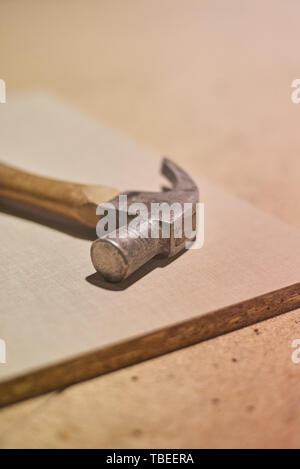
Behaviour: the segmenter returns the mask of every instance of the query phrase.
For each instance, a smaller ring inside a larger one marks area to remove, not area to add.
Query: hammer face
[[[94,266],[96,270],[100,271],[104,277],[108,280],[112,282],[117,282],[122,279],[127,277],[128,265],[127,261],[121,250],[118,246],[113,239],[108,240],[106,239],[99,239],[92,243],[91,252],[91,258]]]

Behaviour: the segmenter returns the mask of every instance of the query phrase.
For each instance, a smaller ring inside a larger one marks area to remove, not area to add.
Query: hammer
[[[148,210],[146,219],[142,220],[142,228],[139,232],[127,224],[123,226],[117,225],[115,229],[95,240],[91,247],[91,259],[96,270],[101,273],[106,280],[113,282],[118,282],[126,278],[155,256],[160,255],[167,257],[172,257],[184,249],[188,239],[181,229],[180,237],[175,236],[179,221],[183,227],[186,203],[193,208],[190,213],[195,228],[196,206],[198,199],[198,188],[189,175],[178,166],[165,157],[162,162],[161,172],[169,181],[173,185],[170,189],[159,192],[130,191],[120,194],[127,197],[127,206],[134,204],[143,204]],[[118,215],[122,210],[119,204],[119,196],[118,191],[112,188],[98,185],[87,185],[51,179],[28,173],[0,162],[0,199],[6,199],[28,204],[66,217],[75,220],[88,227],[96,227],[99,217],[95,212],[100,205],[114,207]],[[151,204],[162,204],[166,203],[170,206],[177,204],[179,211],[172,211],[170,218],[166,221],[162,218],[161,214],[154,216],[151,211]],[[154,225],[158,227],[159,237],[149,237],[149,233]],[[169,225],[169,236],[161,236],[165,224]],[[134,219],[131,213],[125,213],[126,221]]]

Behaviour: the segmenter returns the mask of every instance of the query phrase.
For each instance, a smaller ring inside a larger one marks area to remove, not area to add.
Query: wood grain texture
[[[97,186],[78,184],[67,181],[56,180],[29,173],[20,169],[12,167],[0,162],[0,203],[4,201],[9,200],[31,205],[62,215],[75,220],[89,227],[95,228],[99,217],[96,216],[96,210],[98,205],[103,202],[110,200],[118,194],[118,191],[111,188],[99,185]]]
[[[168,327],[162,330],[90,353],[86,355],[21,376],[15,379],[0,383],[0,406],[5,406],[35,396],[59,389],[64,390],[67,386],[158,356],[238,329],[295,309],[300,306],[300,283],[254,298],[207,314],[202,317],[193,319],[177,325]]]
[[[296,226],[300,227],[299,180],[299,106],[290,103],[290,82],[299,76],[299,59],[295,46],[299,37],[299,5],[294,2],[270,1],[205,1],[191,0],[183,6],[180,0],[161,0],[158,7],[146,0],[99,2],[92,0],[67,2],[24,0],[20,2],[1,2],[1,77],[6,79],[8,100],[13,91],[47,88],[114,128],[156,151],[171,155],[178,162],[226,186],[230,191]],[[72,387],[64,392],[41,397],[1,410],[1,447],[98,447],[121,448],[150,447],[154,448],[181,447],[299,447],[299,367],[291,362],[291,341],[300,336],[299,309],[261,323],[107,375]],[[27,168],[56,177],[44,161],[42,166]],[[26,134],[26,114],[21,116]]]

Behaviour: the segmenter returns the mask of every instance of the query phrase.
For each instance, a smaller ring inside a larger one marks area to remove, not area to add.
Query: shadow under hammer
[[[159,255],[150,260],[127,278],[121,281],[116,283],[112,283],[104,279],[104,278],[98,271],[86,277],[86,281],[95,286],[106,290],[115,291],[121,291],[125,290],[130,287],[142,278],[152,271],[157,268],[162,268],[166,267],[174,261],[180,257],[185,254],[186,250],[183,250],[176,255],[170,258],[166,258]]]

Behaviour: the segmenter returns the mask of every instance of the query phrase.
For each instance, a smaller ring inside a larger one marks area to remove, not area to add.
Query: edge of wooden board
[[[49,392],[62,389],[79,382],[141,362],[176,350],[238,329],[298,308],[300,307],[300,282],[290,286],[207,313],[203,315],[133,339],[106,347],[100,350],[96,350],[80,356],[0,383],[0,407],[2,407]]]

